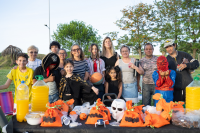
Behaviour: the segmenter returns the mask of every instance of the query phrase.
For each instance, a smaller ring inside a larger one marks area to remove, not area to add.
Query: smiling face
[[[60,60],[65,60],[67,55],[65,51],[63,50],[59,50],[58,57],[59,55]]]
[[[29,59],[30,58],[32,59],[35,60],[38,54],[38,51],[35,49],[30,49],[28,52]]]
[[[123,58],[128,58],[129,56],[130,51],[129,50],[127,47],[125,47],[121,48],[121,51],[120,51]]]
[[[71,63],[67,63],[64,67],[64,71],[65,70],[67,74],[72,74],[73,72],[74,67]]]
[[[79,57],[80,59],[81,51],[81,50],[79,46],[78,45],[74,45],[71,50],[72,55],[75,57]]]
[[[27,63],[28,63],[28,62],[25,57],[20,56],[20,58],[19,56],[17,60],[16,61],[17,65],[18,63],[19,68],[25,68]]]
[[[92,49],[92,55],[93,55],[97,56],[98,50],[96,46],[94,44],[91,49]]]

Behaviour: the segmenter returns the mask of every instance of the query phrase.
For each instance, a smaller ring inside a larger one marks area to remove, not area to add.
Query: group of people
[[[100,50],[97,44],[91,44],[89,48],[91,55],[88,59],[85,59],[84,53],[82,49],[78,44],[74,44],[71,48],[70,54],[70,58],[66,59],[67,53],[65,49],[61,49],[59,43],[55,41],[51,42],[50,47],[51,52],[44,57],[42,61],[37,58],[38,48],[34,46],[30,46],[28,49],[28,55],[24,53],[19,53],[16,62],[18,66],[14,67],[7,76],[8,80],[4,85],[0,86],[0,89],[7,89],[13,80],[16,90],[21,81],[25,81],[25,83],[29,88],[29,101],[31,101],[31,93],[32,85],[37,82],[36,75],[43,75],[44,81],[49,87],[49,102],[51,103],[57,101],[58,99],[67,100],[72,98],[75,100],[74,105],[80,105],[85,102],[90,102],[91,104],[98,98],[102,98],[105,93],[115,93],[117,97],[127,100],[132,100],[134,104],[138,102],[138,94],[141,90],[139,83],[140,79],[140,75],[143,75],[142,82],[142,104],[147,105],[151,105],[151,97],[155,92],[155,88],[156,86],[152,77],[153,72],[157,70],[157,61],[158,57],[153,55],[154,48],[152,44],[150,43],[145,44],[144,49],[145,57],[140,60],[139,66],[135,65],[136,59],[131,57],[130,56],[130,48],[124,44],[120,49],[122,59],[117,52],[115,52],[113,44],[110,38],[106,37],[103,41],[102,46],[102,50]],[[176,45],[171,39],[167,39],[164,46],[168,54],[167,59],[169,69],[176,71],[176,76],[174,88],[174,101],[185,101],[185,87],[192,81],[191,72],[199,67],[199,62],[187,53],[176,50]],[[100,85],[93,85],[90,81],[90,76],[96,72],[101,73],[104,79]],[[107,95],[106,99],[114,99],[115,97]],[[135,71],[139,74],[136,77],[133,71]],[[16,94],[13,101],[16,103]]]

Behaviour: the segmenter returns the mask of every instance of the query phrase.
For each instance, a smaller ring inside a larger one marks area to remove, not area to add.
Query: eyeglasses
[[[38,54],[38,52],[36,51],[32,52],[34,51],[32,51],[28,53],[32,54],[35,53],[33,54]]]
[[[76,52],[80,51],[80,48],[76,48],[78,49],[72,49],[72,52]]]

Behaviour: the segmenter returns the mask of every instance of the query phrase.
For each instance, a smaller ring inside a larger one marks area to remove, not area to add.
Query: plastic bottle
[[[200,82],[199,77],[195,76],[197,77],[194,77],[194,79],[186,88],[186,107],[187,111],[197,110],[200,109]],[[200,75],[199,73],[198,75]]]
[[[49,88],[47,84],[43,81],[43,76],[41,75],[37,75],[34,77],[38,80],[37,81],[32,87],[32,96],[31,105],[31,109],[32,113],[34,111],[43,111],[45,112],[47,108],[46,107],[47,102],[48,104],[49,98]]]
[[[29,111],[29,90],[28,86],[23,82],[25,81],[21,81],[21,83],[17,88],[16,98],[17,102],[17,121],[20,122],[26,121],[25,117],[26,115]]]

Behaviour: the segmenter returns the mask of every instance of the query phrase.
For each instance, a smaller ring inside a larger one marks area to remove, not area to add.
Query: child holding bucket
[[[95,73],[97,72],[101,74],[102,74],[103,79],[104,79],[105,71],[105,65],[104,61],[100,58],[98,45],[96,44],[91,44],[90,46],[90,50],[89,48],[91,54],[90,58],[87,61],[89,68],[89,72],[90,76]],[[100,83],[93,83],[94,86],[99,89],[98,99],[99,98],[101,98],[101,100],[103,96],[105,91],[104,90],[104,82]],[[101,80],[100,78],[99,80]]]

